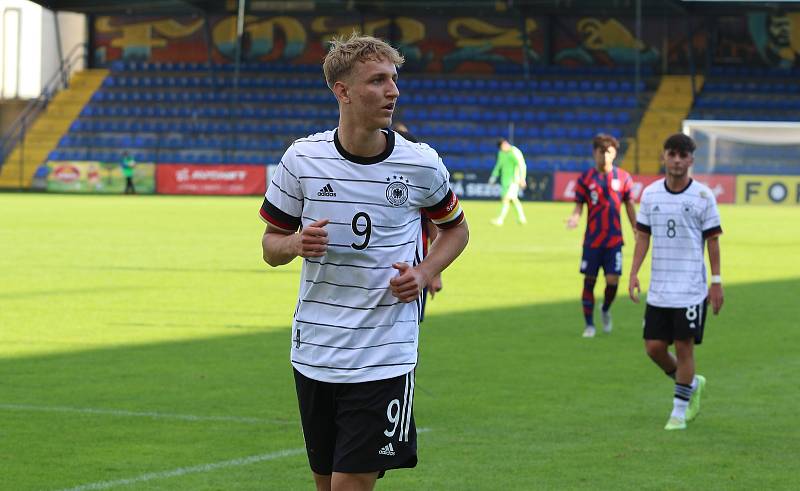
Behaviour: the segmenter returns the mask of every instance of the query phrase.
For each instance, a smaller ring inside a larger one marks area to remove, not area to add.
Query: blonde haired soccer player
[[[308,458],[318,490],[370,490],[387,469],[416,466],[416,435],[413,406],[421,291],[462,252],[468,241],[468,228],[458,200],[448,185],[449,174],[437,153],[426,144],[411,142],[389,129],[398,98],[397,69],[404,61],[396,50],[377,38],[356,35],[334,41],[323,65],[324,75],[339,105],[339,127],[297,140],[287,149],[271,180],[259,215],[268,223],[262,241],[264,261],[273,266],[284,265],[300,255],[303,259],[299,296],[292,323],[291,358]],[[441,231],[422,260],[422,209]]]

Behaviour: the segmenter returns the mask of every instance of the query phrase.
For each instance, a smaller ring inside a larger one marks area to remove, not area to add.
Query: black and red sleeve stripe
[[[260,211],[261,218],[267,223],[283,230],[294,232],[300,227],[300,217],[294,217],[282,211],[271,203],[265,198]]]

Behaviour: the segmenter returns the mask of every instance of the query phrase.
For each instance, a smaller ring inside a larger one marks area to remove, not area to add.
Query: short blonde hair
[[[331,40],[331,48],[324,59],[323,70],[327,85],[332,89],[335,82],[347,76],[352,70],[357,62],[388,60],[399,68],[405,61],[403,56],[394,48],[384,41],[371,36],[362,36],[354,31],[348,38],[338,37]]]

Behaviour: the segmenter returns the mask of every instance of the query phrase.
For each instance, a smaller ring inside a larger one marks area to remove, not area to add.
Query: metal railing
[[[56,94],[69,86],[69,76],[77,64],[86,58],[88,47],[83,43],[74,47],[61,61],[59,69],[45,85],[40,95],[29,102],[9,128],[0,138],[0,173],[4,166],[12,164],[6,160],[18,145],[20,149],[19,165],[20,169],[24,169],[24,145],[26,136],[30,127]],[[20,187],[23,187],[24,175],[20,172]]]

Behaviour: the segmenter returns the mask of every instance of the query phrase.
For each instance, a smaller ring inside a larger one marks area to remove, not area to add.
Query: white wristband
[[[711,278],[711,283],[714,284],[721,284],[722,282],[721,275],[712,275]]]

